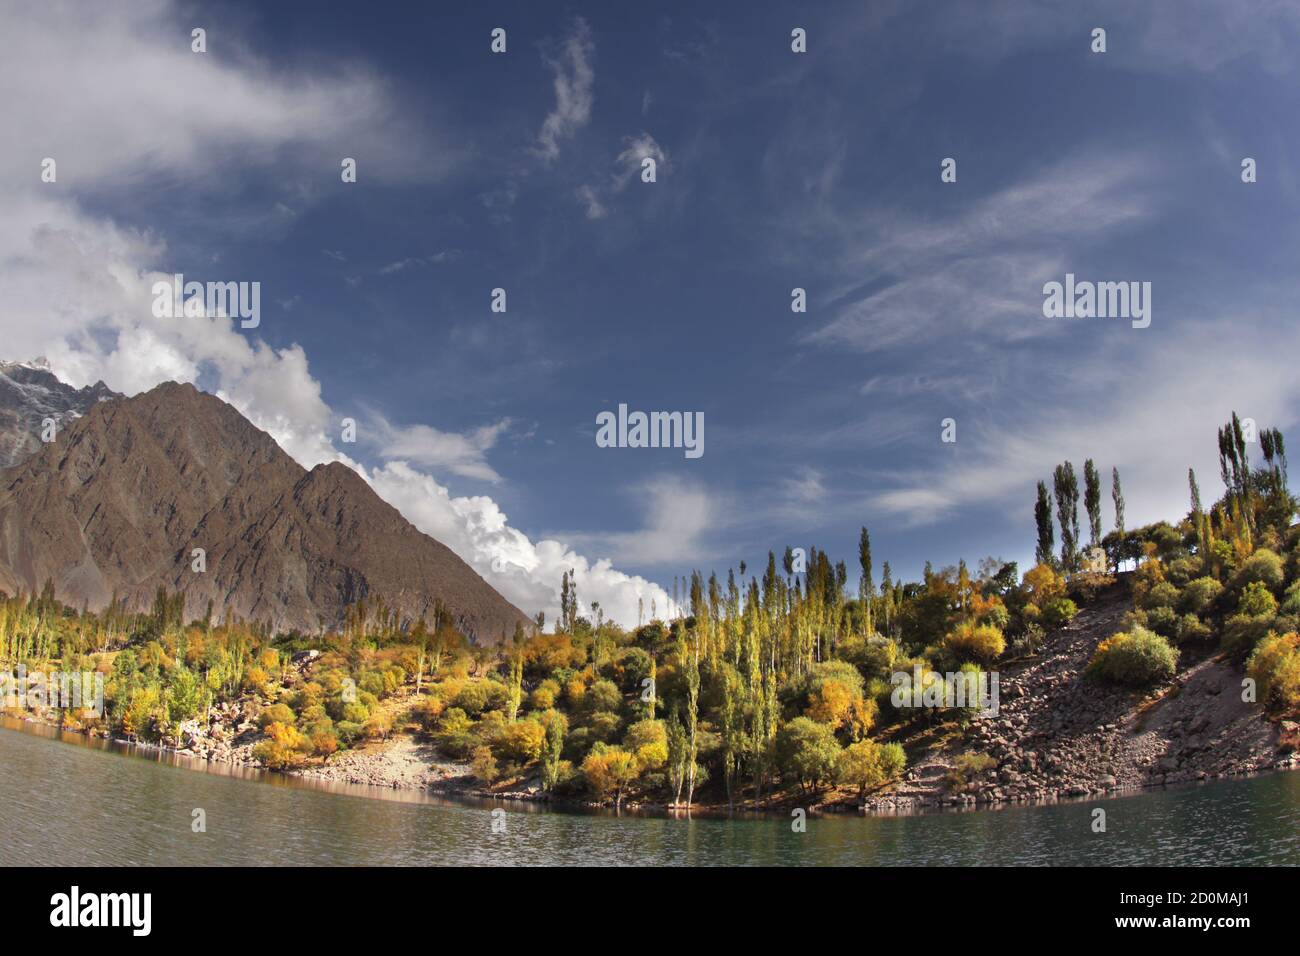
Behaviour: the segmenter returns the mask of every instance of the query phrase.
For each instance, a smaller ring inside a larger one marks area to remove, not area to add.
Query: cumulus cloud
[[[640,598],[666,611],[670,599],[659,585],[616,570],[608,560],[590,561],[557,540],[530,541],[487,496],[457,497],[417,465],[490,480],[498,477],[484,457],[508,423],[500,421],[461,437],[424,426],[380,428],[388,461],[369,470],[334,445],[337,422],[299,345],[276,348],[243,333],[228,316],[161,318],[152,315],[152,283],[170,278],[156,270],[167,251],[166,235],[128,228],[87,207],[141,176],[205,186],[204,176],[234,155],[281,161],[296,169],[325,159],[335,168],[342,144],[366,144],[361,170],[392,180],[439,173],[439,150],[412,147],[431,138],[425,130],[408,130],[402,111],[381,79],[359,67],[302,76],[275,68],[249,55],[236,37],[209,36],[209,49],[221,42],[231,56],[207,57],[189,52],[187,24],[165,0],[145,0],[127,5],[43,4],[10,19],[0,37],[0,83],[10,139],[38,151],[5,150],[0,158],[0,204],[6,211],[5,229],[0,230],[0,338],[12,358],[48,355],[55,372],[75,386],[101,380],[130,395],[170,379],[203,384],[271,435],[305,468],[333,460],[349,464],[421,530],[439,538],[520,608],[556,618],[560,574],[573,569],[585,607],[598,600],[609,617],[634,624]],[[557,143],[590,113],[590,40],[582,23],[566,48],[567,80],[557,83],[557,119],[545,127],[543,141]],[[41,184],[39,160],[49,154],[58,160],[58,182]],[[326,249],[322,254],[343,263],[345,253]],[[69,67],[51,72],[52,61]]]
[[[594,101],[594,88],[595,74],[593,63],[595,49],[590,29],[585,20],[578,18],[575,22],[573,31],[564,42],[557,56],[548,59],[548,65],[553,75],[553,86],[556,100],[554,108],[546,117],[539,132],[536,150],[546,161],[554,161],[560,154],[562,141],[570,138],[589,122]]]
[[[702,536],[718,522],[720,505],[702,484],[671,475],[649,479],[630,490],[630,495],[643,515],[642,527],[633,531],[596,534],[569,533],[565,537],[584,548],[607,556],[614,561],[647,565],[682,565],[708,557]]]

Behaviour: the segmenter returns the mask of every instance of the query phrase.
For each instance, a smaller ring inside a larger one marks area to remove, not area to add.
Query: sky
[[[523,611],[556,617],[561,572],[574,568],[580,602],[628,625],[669,604],[675,575],[764,564],[768,550],[817,546],[856,572],[858,528],[870,527],[876,566],[913,579],[925,564],[1032,559],[1034,485],[1064,459],[1122,472],[1129,526],[1186,513],[1188,466],[1218,496],[1215,428],[1233,412],[1287,432],[1297,424],[1296,299],[1300,3],[549,3],[401,4],[237,3],[23,4],[0,1],[0,359],[47,357],[64,380],[136,393],[167,380],[191,381],[231,402],[305,466],[345,460],[420,529],[445,542]],[[255,329],[223,316],[160,318],[151,313],[153,282],[177,272],[194,281],[259,281],[262,313]],[[1126,318],[1045,318],[1043,285],[1077,279],[1151,283],[1151,326],[1137,330]],[[704,455],[668,448],[597,447],[597,414],[618,408],[704,414]],[[792,289],[806,289],[807,311],[792,312]],[[342,159],[356,160],[356,182],[343,182]],[[1255,160],[1256,182],[1241,181],[1244,158]],[[490,49],[495,28],[505,29],[506,52]],[[496,288],[506,290],[506,312],[490,309]],[[205,30],[206,52],[192,51],[193,29]],[[941,180],[944,159],[956,160],[956,181]],[[944,419],[955,421],[956,442],[941,441]],[[55,181],[42,181],[43,159],[56,160]],[[356,421],[356,442],[343,441],[343,419]]]

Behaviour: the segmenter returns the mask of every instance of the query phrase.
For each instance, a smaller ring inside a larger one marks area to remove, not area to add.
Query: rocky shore
[[[1207,651],[1184,650],[1174,682],[1147,694],[1108,686],[1084,679],[1084,671],[1099,642],[1121,628],[1122,617],[1131,604],[1126,593],[1118,588],[1081,612],[1072,623],[1049,636],[1037,657],[1001,668],[999,713],[977,718],[958,741],[912,764],[898,787],[867,799],[865,810],[877,811],[1051,801],[1300,767],[1298,754],[1285,752],[1282,736],[1295,737],[1295,722],[1271,723],[1257,705],[1242,701],[1242,673]],[[963,793],[949,793],[944,782],[959,753],[987,753],[997,764]],[[896,739],[910,749],[915,741],[902,735]]]

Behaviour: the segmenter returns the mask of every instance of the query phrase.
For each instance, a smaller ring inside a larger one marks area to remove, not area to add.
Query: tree
[[[1118,467],[1112,467],[1112,497],[1115,513],[1115,531],[1122,537],[1125,531],[1125,506]]]
[[[1093,459],[1087,459],[1084,466],[1085,482],[1085,505],[1089,520],[1090,546],[1095,548],[1099,544],[1102,534],[1100,503],[1100,478]]]
[[[607,798],[612,791],[615,795],[615,807],[620,810],[625,788],[637,779],[639,768],[636,757],[627,751],[616,747],[590,752],[582,765],[582,771],[591,790],[602,798]]]
[[[1203,556],[1207,555],[1209,548],[1208,536],[1209,530],[1203,510],[1200,492],[1194,470],[1189,467],[1188,476],[1191,506],[1191,516],[1197,536],[1197,550],[1199,555]]]
[[[805,792],[811,787],[815,788],[822,783],[833,779],[840,751],[831,728],[806,717],[797,717],[782,726],[776,736],[775,746],[778,763],[783,772],[791,774],[798,780],[801,790]]]
[[[868,530],[865,526],[861,528],[859,544],[859,560],[861,569],[860,590],[860,598],[864,603],[866,612],[867,634],[873,633],[872,618],[872,600],[874,596],[874,586],[872,574],[872,559],[870,541]]]
[[[1036,563],[1041,564],[1048,564],[1054,560],[1054,533],[1052,521],[1052,504],[1051,497],[1044,482],[1039,481],[1037,485],[1037,499],[1035,507],[1035,518],[1037,530]]]
[[[850,745],[839,754],[836,767],[837,779],[839,783],[857,788],[859,800],[863,799],[868,788],[878,786],[898,776],[905,765],[905,758],[902,748],[897,744],[879,744],[867,739]]]
[[[568,727],[567,718],[557,710],[549,710],[542,713],[541,720],[545,735],[540,760],[543,790],[552,790],[558,779],[561,756]]]
[[[1079,533],[1078,510],[1079,493],[1077,480],[1072,463],[1067,460],[1054,469],[1054,487],[1058,522],[1061,530],[1062,547],[1061,554],[1063,564],[1067,572],[1073,570],[1077,563]]]

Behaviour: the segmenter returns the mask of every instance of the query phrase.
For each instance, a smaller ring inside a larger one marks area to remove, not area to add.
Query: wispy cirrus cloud
[[[448,432],[423,424],[397,426],[376,412],[371,419],[374,432],[371,443],[383,459],[406,461],[439,472],[496,483],[502,478],[487,461],[486,455],[511,426],[511,420],[506,418],[464,433]]]
[[[651,134],[643,131],[638,134],[626,136],[623,142],[623,148],[614,160],[614,169],[607,178],[592,184],[585,184],[578,188],[577,194],[584,207],[587,219],[602,219],[608,214],[609,206],[613,198],[624,191],[628,185],[640,176],[646,159],[654,159],[656,178],[670,169],[669,156]]]
[[[563,43],[556,55],[547,58],[547,64],[552,73],[555,105],[543,122],[538,134],[535,150],[546,162],[554,162],[560,155],[562,144],[590,121],[594,100],[595,71],[594,66],[595,46],[589,25],[583,18],[577,18],[573,30]]]
[[[828,295],[834,317],[804,337],[807,343],[872,352],[976,332],[1007,343],[1054,333],[1061,328],[1041,321],[1041,287],[1046,280],[1059,277],[1089,246],[1150,218],[1157,202],[1150,184],[1158,168],[1149,158],[1131,155],[1122,157],[1094,156],[1062,162],[1024,182],[1009,186],[949,216],[930,222],[895,210],[872,210],[849,219],[838,211],[824,211],[827,226],[843,238],[836,272],[842,277]],[[878,223],[878,227],[863,231],[858,222]]]

